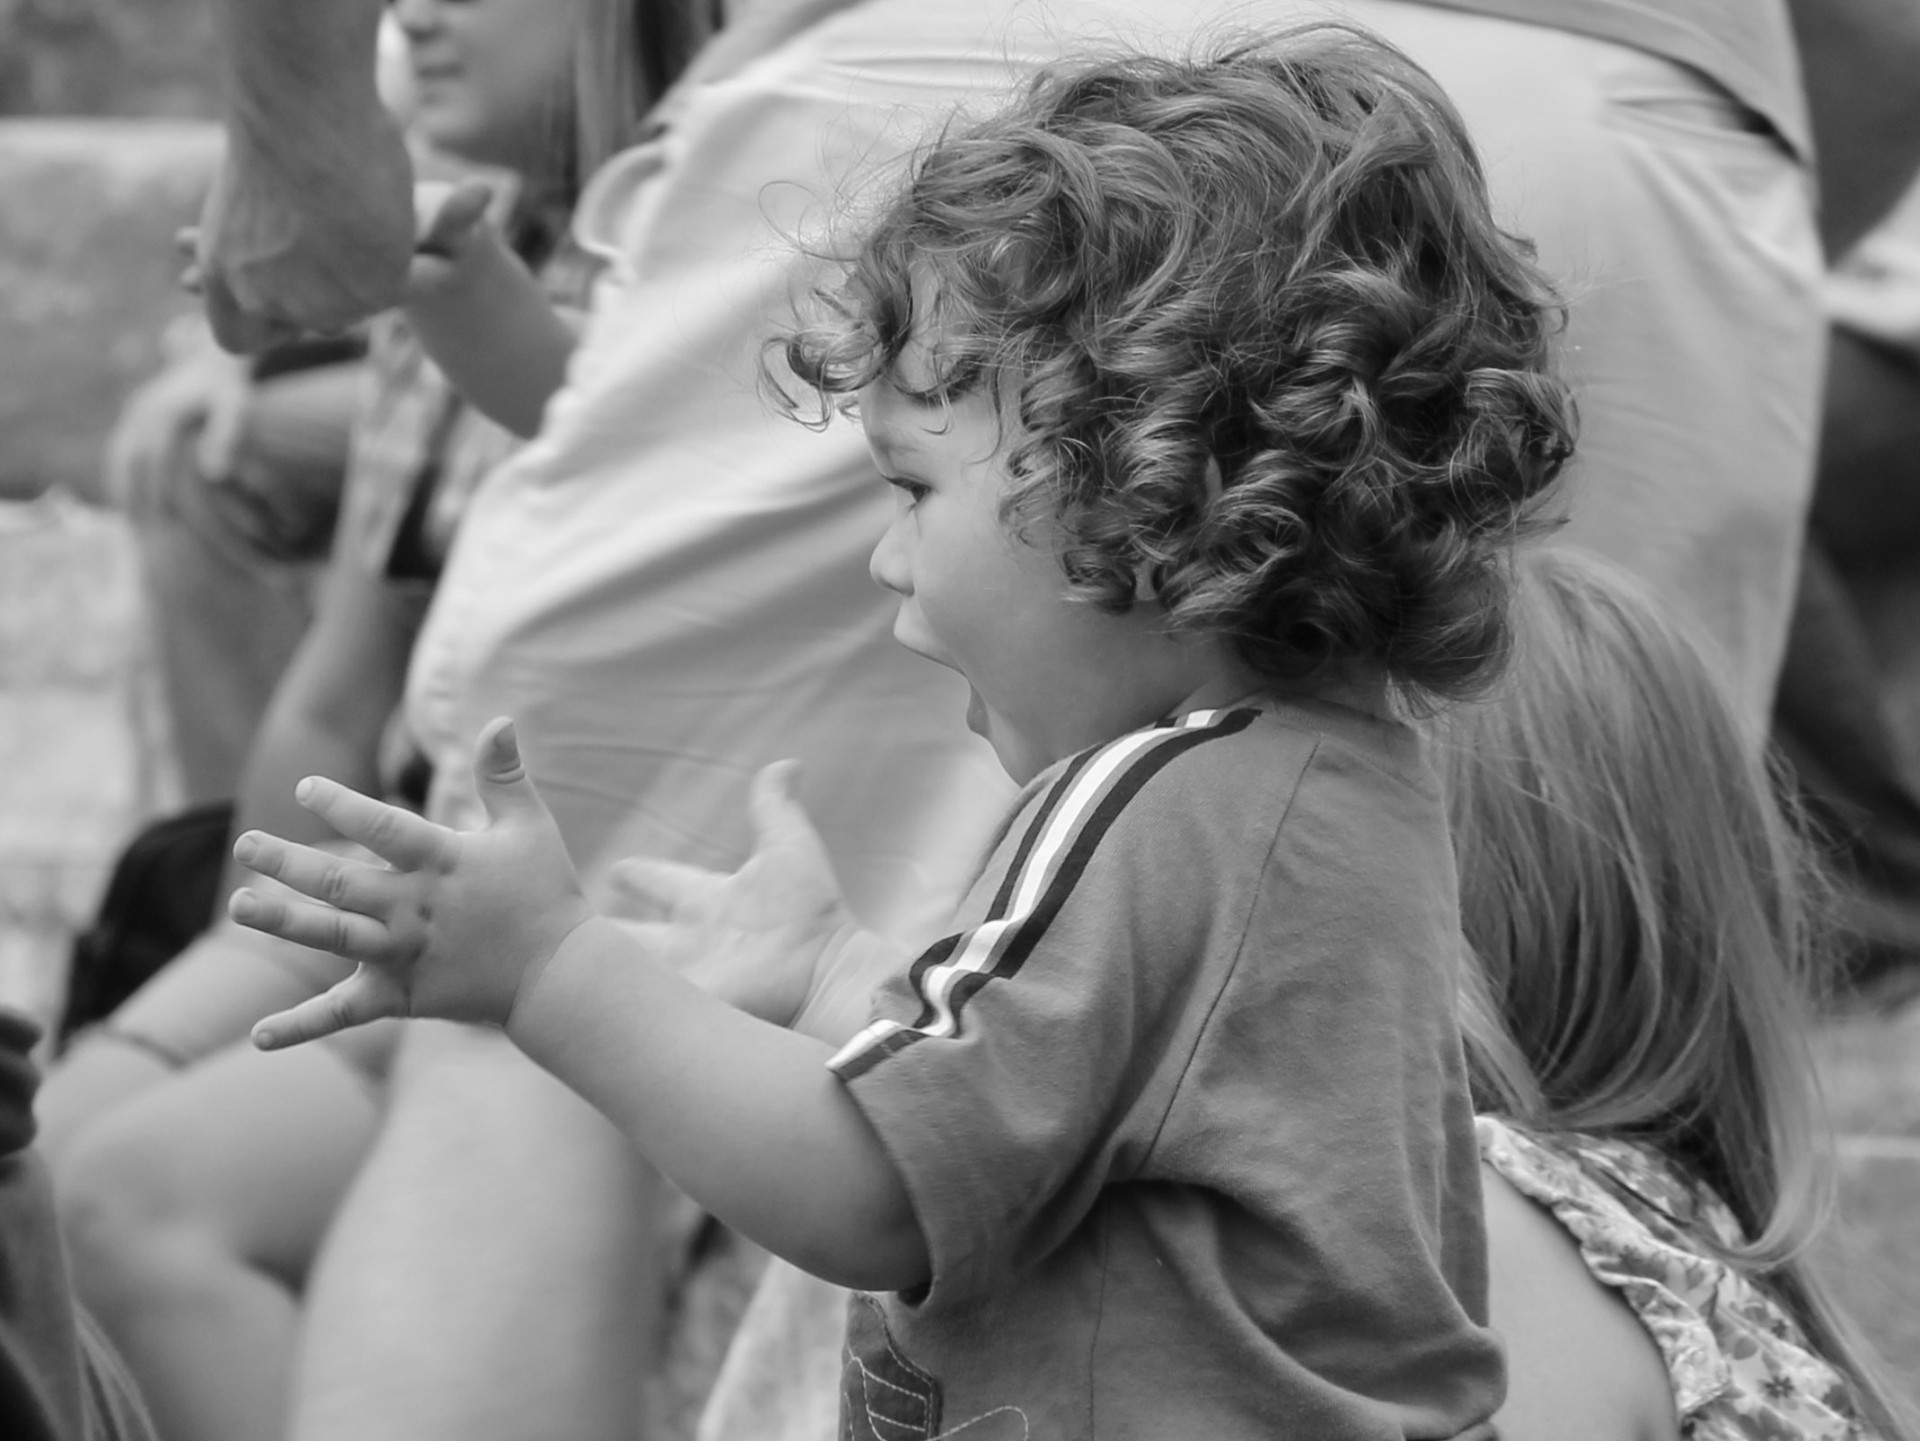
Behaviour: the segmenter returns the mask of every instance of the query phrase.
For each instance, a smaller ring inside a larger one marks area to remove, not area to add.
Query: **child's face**
[[[987,395],[973,395],[951,402],[923,403],[883,380],[861,391],[860,414],[877,467],[895,490],[894,518],[869,563],[874,580],[901,597],[894,636],[910,650],[961,672],[971,686],[968,726],[988,739],[1010,776],[1022,783],[1055,761],[1159,719],[1181,707],[1207,677],[1189,646],[1159,633],[1156,607],[1144,605],[1117,616],[1073,597],[1043,528],[1034,526],[1031,544],[1012,536],[998,514],[1007,478],[1001,416]]]
[[[415,128],[437,149],[463,159],[533,174],[552,166],[569,124],[573,38],[581,0],[393,0],[392,13],[405,36],[412,75]]]

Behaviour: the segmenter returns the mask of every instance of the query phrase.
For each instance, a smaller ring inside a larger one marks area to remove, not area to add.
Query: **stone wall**
[[[158,365],[160,333],[172,318],[198,308],[177,286],[180,265],[171,237],[195,218],[218,155],[219,132],[210,122],[186,120],[0,120],[0,497],[21,498],[61,484],[84,496],[93,493],[105,433],[126,393]]]
[[[0,0],[0,115],[212,116],[214,109],[213,33],[205,0]]]

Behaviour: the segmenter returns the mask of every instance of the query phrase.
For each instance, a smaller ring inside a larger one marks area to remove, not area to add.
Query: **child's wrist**
[[[577,973],[592,971],[591,957],[609,944],[625,944],[617,928],[581,901],[572,919],[558,921],[554,928],[560,938],[539,957],[522,970],[500,1023],[505,1033],[519,1045],[527,1033],[540,1030],[541,1018],[559,1004],[564,1014],[566,992],[574,986]],[[587,982],[583,992],[591,1004],[591,982]]]

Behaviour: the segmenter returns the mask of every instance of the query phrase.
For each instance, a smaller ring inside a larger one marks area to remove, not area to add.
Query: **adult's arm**
[[[1787,0],[1799,47],[1819,163],[1821,236],[1830,257],[1839,257],[1891,208],[1920,164],[1920,19],[1920,0]]]
[[[396,124],[381,105],[375,87],[375,51],[382,0],[217,0],[215,14],[224,49],[227,152],[205,207],[199,234],[199,265],[209,320],[222,344],[237,350],[257,350],[297,329],[335,331],[401,300],[413,238],[411,166]]]

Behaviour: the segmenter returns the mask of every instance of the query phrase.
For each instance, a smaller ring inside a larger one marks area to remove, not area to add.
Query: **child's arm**
[[[417,238],[404,312],[423,345],[460,394],[479,411],[517,435],[528,438],[538,431],[547,402],[562,383],[577,336],[487,213],[492,191],[482,182],[467,181],[455,186],[426,183],[416,186]]]
[[[255,1041],[274,1048],[386,1015],[434,1016],[502,1025],[521,1049],[604,1111],[647,1157],[712,1212],[776,1254],[841,1285],[905,1290],[929,1279],[927,1249],[901,1179],[875,1134],[827,1066],[828,1045],[746,1014],[676,974],[676,961],[701,946],[763,953],[774,944],[796,947],[802,970],[843,937],[845,908],[817,900],[783,911],[781,867],[765,865],[766,843],[735,878],[734,904],[698,923],[684,914],[626,929],[597,916],[585,902],[557,831],[521,765],[509,729],[497,723],[482,736],[476,770],[492,821],[484,831],[459,834],[317,778],[302,783],[301,800],[331,825],[387,861],[385,870],[250,832],[235,845],[240,859],[319,903],[296,902],[242,890],[231,907],[240,922],[359,962],[355,975],[318,999],[260,1023]]]

